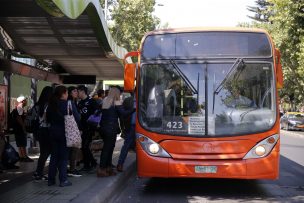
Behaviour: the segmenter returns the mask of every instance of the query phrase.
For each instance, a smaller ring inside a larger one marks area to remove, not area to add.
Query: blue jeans
[[[119,164],[123,165],[128,153],[129,149],[134,145],[135,139],[135,125],[131,125],[130,130],[126,132],[126,135],[123,147],[122,146],[120,154],[119,158],[118,163]]]
[[[43,170],[45,165],[45,163],[48,157],[51,153],[51,140],[49,132],[49,128],[43,128],[45,127],[38,129],[38,134],[40,150],[40,154],[37,165],[36,173],[40,176],[44,175],[43,174]]]
[[[115,146],[117,134],[114,132],[103,132],[104,134],[103,139],[104,143],[103,148],[101,152],[100,161],[100,168],[104,168],[111,167],[112,163],[112,159],[113,153]]]
[[[55,182],[56,172],[57,174],[57,168],[59,172],[59,178],[60,182],[63,182],[67,180],[67,167],[68,153],[68,149],[66,145],[66,141],[64,136],[60,137],[55,137],[51,136],[51,140],[52,146],[50,162],[49,167],[48,179],[49,183]]]

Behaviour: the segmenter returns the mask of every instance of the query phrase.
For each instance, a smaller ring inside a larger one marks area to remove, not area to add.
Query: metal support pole
[[[3,79],[3,84],[6,85],[7,85],[7,113],[8,111],[7,116],[7,118],[6,118],[8,122],[10,121],[9,116],[11,111],[10,108],[10,104],[11,98],[10,100],[11,95],[10,91],[11,76],[12,74],[8,72],[4,72]],[[6,138],[7,142],[10,142],[9,137],[9,135],[6,135]],[[8,125],[6,126],[8,126],[6,130],[9,132],[10,130],[9,124],[10,126],[9,122]]]
[[[31,80],[31,99],[30,97],[31,101],[31,106],[33,106],[37,101],[37,88],[38,80],[33,78]]]
[[[33,107],[34,105],[37,101],[37,88],[38,80],[33,78],[31,80],[31,98],[30,96],[31,102],[31,106],[29,107]],[[34,152],[34,148],[38,147],[37,146],[37,142],[34,135],[32,133],[31,135],[31,139],[29,151]]]

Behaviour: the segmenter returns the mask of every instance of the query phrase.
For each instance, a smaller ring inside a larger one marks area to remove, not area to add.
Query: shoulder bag
[[[68,101],[67,108],[67,115],[64,116],[65,124],[65,132],[67,147],[70,147],[81,148],[81,135],[78,127],[72,112],[72,108],[71,101]]]

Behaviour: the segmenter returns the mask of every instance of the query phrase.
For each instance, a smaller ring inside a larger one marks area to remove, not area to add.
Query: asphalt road
[[[281,131],[281,148],[280,171],[280,178],[274,181],[270,180],[241,180],[219,179],[164,179],[158,178],[144,179],[140,179],[134,176],[123,186],[123,190],[115,197],[112,200],[112,202],[142,202],[146,203],[151,202],[163,203],[174,202],[230,202],[304,202],[304,132],[293,132]]]

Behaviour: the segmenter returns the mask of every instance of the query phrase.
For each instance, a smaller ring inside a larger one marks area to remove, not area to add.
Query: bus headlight
[[[159,148],[160,149],[158,144],[154,143],[149,146],[149,151],[153,154],[157,154],[159,152]]]
[[[266,150],[264,146],[262,145],[261,145],[257,147],[256,146],[255,151],[256,155],[261,157],[262,156],[266,153]]]
[[[258,143],[247,153],[243,159],[248,159],[261,158],[267,156],[272,150],[276,144],[279,138],[279,135],[277,134],[271,136],[266,138]]]
[[[149,138],[141,134],[138,134],[137,132],[136,136],[138,141],[145,152],[152,156],[161,157],[171,157],[160,145]]]

